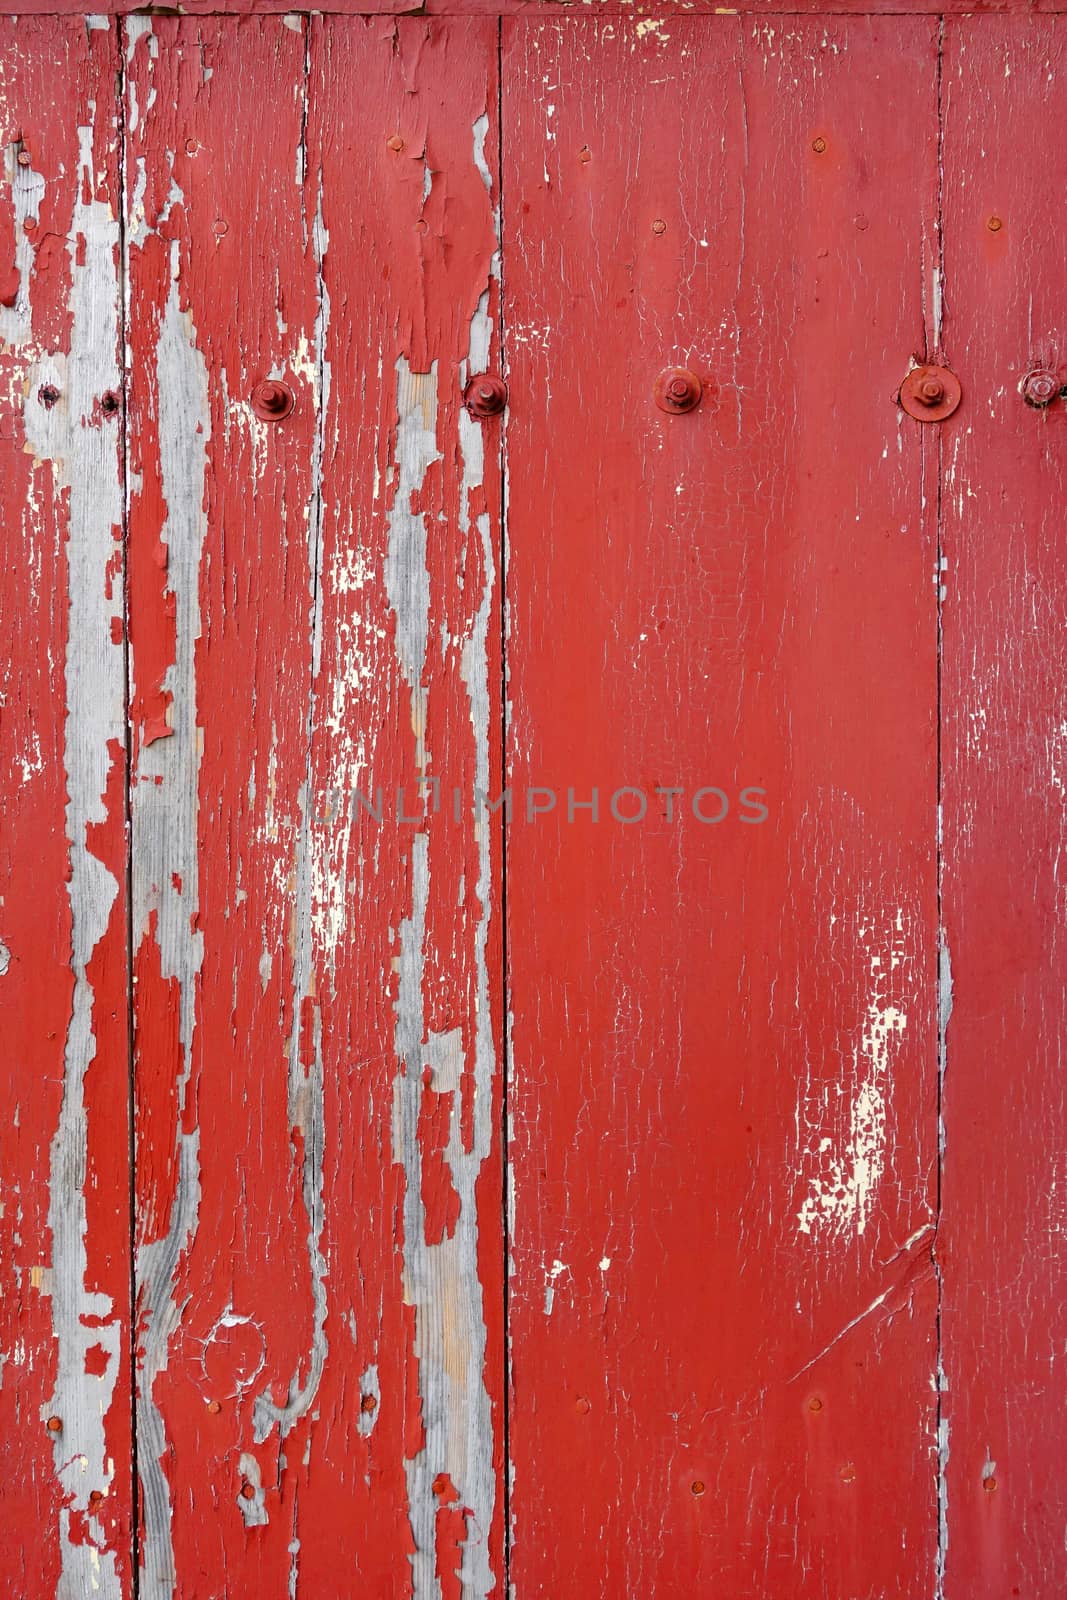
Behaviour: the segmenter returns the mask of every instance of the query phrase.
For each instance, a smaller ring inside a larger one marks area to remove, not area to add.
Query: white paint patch
[[[893,975],[906,958],[907,945],[903,913],[899,911],[883,956],[872,949],[874,928],[862,919],[858,929],[861,946],[869,952],[871,993],[861,1036],[851,1058],[855,1085],[849,1098],[848,1125],[844,1137],[823,1131],[815,1144],[809,1144],[802,1157],[802,1172],[808,1173],[808,1192],[797,1215],[800,1232],[810,1235],[817,1232],[842,1239],[865,1233],[886,1161],[886,1096],[895,1044],[904,1033],[908,1016],[884,994]],[[804,1106],[805,1125],[825,1125],[845,1089],[821,1085],[821,1104]]]

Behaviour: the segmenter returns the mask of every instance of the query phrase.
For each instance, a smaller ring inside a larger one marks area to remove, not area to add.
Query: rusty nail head
[[[824,153],[827,147],[827,142],[824,137],[818,136],[812,142],[812,150],[819,154]]]
[[[579,154],[579,160],[584,163],[589,161],[591,158],[591,152],[587,146],[583,146]]]
[[[101,1491],[97,1490],[93,1490],[89,1496],[89,1504],[92,1506],[98,1505],[103,1499],[103,1495]]]
[[[377,1407],[377,1398],[372,1394],[364,1394],[361,1399],[361,1404],[360,1408],[362,1413],[373,1413]]]
[[[581,1415],[585,1415],[589,1414],[591,1407],[590,1401],[584,1397],[579,1397],[575,1403],[577,1412]]]
[[[387,140],[387,147],[391,150],[398,153],[404,148],[404,140],[397,134],[395,134]]]
[[[705,1492],[705,1483],[701,1480],[694,1480],[691,1486],[691,1491],[694,1496],[702,1496]]]
[[[118,395],[113,391],[106,391],[101,398],[101,407],[104,412],[109,415],[114,415],[120,408],[120,400]]]
[[[59,399],[59,391],[54,385],[46,384],[41,387],[38,392],[38,399],[41,405],[47,409],[52,409]]]
[[[62,1430],[62,1423],[60,1418],[56,1416],[50,1416],[47,1421],[46,1426],[49,1432],[57,1433]]]
[[[507,405],[508,395],[507,386],[501,378],[488,374],[482,374],[470,381],[464,392],[464,403],[468,411],[472,416],[483,419],[493,417],[502,413]]]
[[[653,220],[652,225],[652,230],[655,234],[660,235],[665,234],[667,225],[663,219],[658,218]]]
[[[1059,395],[1061,387],[1059,379],[1055,373],[1047,369],[1035,369],[1025,376],[1021,387],[1023,395],[1028,404],[1035,407],[1044,407]]]
[[[1003,226],[1002,219],[998,216],[994,215],[989,218],[987,222],[987,227],[990,231],[997,232],[1001,230]]]
[[[218,1400],[214,1399],[208,1402],[207,1407],[208,1411],[213,1414],[218,1414],[221,1410],[221,1404]]]
[[[926,422],[940,421],[952,414],[960,403],[961,387],[958,378],[949,369],[935,365],[924,365],[913,369],[903,381],[899,394],[899,402],[904,411],[915,419]]]
[[[667,369],[659,375],[654,386],[654,397],[658,408],[670,414],[677,415],[693,410],[700,402],[702,391],[701,379],[688,369]]]
[[[28,151],[22,150],[18,153],[17,160],[18,164],[23,167],[28,167],[31,163],[31,157]]]
[[[819,1412],[822,1408],[822,1400],[817,1396],[813,1396],[809,1402],[809,1409],[813,1412]]]
[[[295,398],[289,386],[280,380],[268,379],[260,382],[253,388],[251,400],[254,413],[262,421],[280,421],[291,413],[295,404]]]
[[[254,1498],[255,1494],[255,1488],[251,1483],[247,1482],[242,1484],[240,1494],[247,1500]]]

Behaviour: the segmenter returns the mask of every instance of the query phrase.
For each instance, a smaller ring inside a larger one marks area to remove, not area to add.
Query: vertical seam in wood
[[[510,1442],[511,1398],[510,1287],[511,1238],[510,1203],[509,1087],[511,1064],[511,1041],[509,987],[510,946],[507,895],[508,831],[506,816],[501,828],[500,887],[501,945],[501,1146],[503,1272],[502,1277],[502,1406],[503,1600],[511,1595],[511,1465]],[[499,616],[500,638],[500,766],[502,794],[508,787],[508,660],[507,415],[505,411],[500,432],[500,502],[499,545],[500,595]],[[509,377],[507,344],[504,161],[504,129],[505,101],[503,63],[503,16],[497,17],[498,228],[499,270],[499,329],[501,370],[506,383]]]
[[[936,684],[935,696],[936,848],[935,885],[937,915],[936,983],[937,1001],[937,1093],[935,1224],[932,1253],[936,1287],[935,1329],[936,1345],[935,1405],[936,1523],[935,1600],[944,1600],[944,1583],[947,1548],[947,1419],[944,1413],[945,1378],[943,1364],[943,1275],[937,1248],[943,1203],[945,1033],[951,1004],[951,981],[943,915],[943,595],[943,446],[941,430],[936,429],[933,444],[936,475],[935,528]],[[944,158],[943,63],[945,20],[943,14],[937,18],[936,102],[937,122],[936,262],[938,319],[934,330],[935,344],[931,359],[942,360],[942,320],[944,313]]]
[[[133,755],[131,708],[131,628],[129,584],[129,388],[127,202],[126,46],[127,32],[125,19],[116,17],[116,82],[118,273],[119,328],[123,404],[120,419],[120,489],[122,512],[123,667],[125,760],[124,795],[126,926],[128,1167],[129,1293],[129,1335],[131,1522],[131,1586],[134,1599],[140,1594],[139,1465],[137,1449],[136,1296],[136,1155],[135,1117],[136,1109],[134,986],[132,773]]]

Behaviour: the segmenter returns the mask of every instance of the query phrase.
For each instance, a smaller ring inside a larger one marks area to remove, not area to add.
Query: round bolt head
[[[485,419],[500,415],[505,409],[508,399],[508,388],[502,379],[494,375],[483,374],[470,380],[464,392],[464,403],[469,413],[476,418]]]
[[[1060,394],[1061,385],[1058,376],[1048,369],[1035,369],[1025,376],[1020,386],[1025,400],[1033,407],[1042,408],[1046,406]]]
[[[691,411],[699,405],[703,390],[700,378],[688,369],[672,368],[666,370],[659,375],[654,386],[654,398],[658,407],[669,414],[678,415]]]
[[[961,400],[961,388],[958,378],[949,369],[934,365],[925,365],[913,369],[904,380],[899,393],[899,404],[909,415],[923,422],[941,421],[955,411]]]
[[[279,421],[288,416],[294,408],[295,398],[289,386],[280,380],[266,379],[257,384],[252,391],[251,402],[254,414],[262,421]]]

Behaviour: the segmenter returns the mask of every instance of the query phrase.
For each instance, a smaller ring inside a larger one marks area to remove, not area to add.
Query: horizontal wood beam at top
[[[279,0],[191,0],[179,6],[142,6],[123,0],[105,0],[90,11],[82,0],[0,0],[0,15],[29,16],[64,15],[106,16],[155,15],[308,15],[325,14],[363,16],[391,15],[545,17],[667,19],[680,16],[763,17],[870,15],[877,16],[937,15],[975,19],[1015,14],[1052,15],[1067,12],[1067,0],[889,0],[883,5],[867,0],[755,0],[735,6],[716,5],[709,0],[378,0],[337,0],[312,7],[298,7]]]

